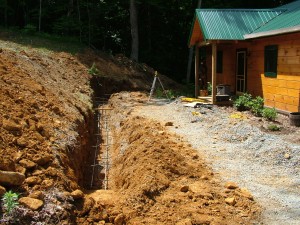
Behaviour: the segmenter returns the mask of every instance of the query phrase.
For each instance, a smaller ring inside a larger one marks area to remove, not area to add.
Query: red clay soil
[[[114,143],[111,153],[112,161],[112,167],[109,174],[110,180],[109,184],[110,192],[103,191],[90,194],[95,200],[99,199],[97,205],[101,205],[102,199],[108,199],[107,195],[111,195],[107,210],[115,224],[175,224],[179,225],[198,224],[254,224],[260,213],[259,208],[248,191],[237,187],[233,184],[221,184],[202,159],[191,146],[180,141],[180,137],[175,136],[167,133],[165,128],[166,124],[162,124],[137,116],[131,115],[134,106],[146,103],[147,99],[146,95],[139,93],[123,93],[113,95],[108,106],[112,108],[110,120]]]
[[[79,224],[83,225],[110,224],[187,224],[252,224],[259,216],[260,209],[247,191],[235,187],[225,188],[190,146],[181,142],[180,138],[167,133],[164,125],[131,115],[132,108],[137,104],[144,104],[147,96],[140,93],[115,94],[109,102],[112,109],[110,129],[113,135],[114,145],[111,151],[111,166],[108,191],[100,190],[88,191],[84,189],[86,182],[89,181],[91,168],[90,157],[93,142],[95,122],[92,101],[93,91],[91,87],[92,78],[87,72],[94,61],[100,72],[99,79],[106,84],[98,94],[130,89],[149,90],[153,76],[153,70],[145,65],[136,64],[122,56],[115,58],[95,54],[90,51],[75,56],[65,53],[42,53],[33,49],[19,50],[10,50],[3,48],[0,53],[0,174],[0,193],[1,197],[7,190],[12,190],[20,194],[20,205],[14,210],[12,215],[7,215],[5,207],[0,207],[0,224]],[[3,174],[17,175],[8,182],[3,180]],[[12,181],[17,177],[19,182]],[[168,84],[168,78],[163,82]]]
[[[22,196],[34,195],[39,191],[45,191],[54,189],[71,192],[83,185],[84,167],[88,156],[84,151],[89,148],[88,141],[90,131],[89,124],[92,118],[92,105],[91,101],[92,91],[90,87],[90,77],[87,72],[87,68],[71,55],[64,53],[43,54],[33,51],[24,51],[19,52],[2,49],[0,55],[0,155],[0,171],[18,172],[25,175],[25,181],[20,186],[9,183],[0,183],[8,190],[12,188]],[[64,217],[68,217],[67,213]]]

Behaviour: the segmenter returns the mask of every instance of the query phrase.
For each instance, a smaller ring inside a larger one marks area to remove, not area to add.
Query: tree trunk
[[[41,21],[42,7],[42,0],[40,0],[39,14],[39,25],[38,30],[40,33],[41,29]]]
[[[68,11],[67,16],[68,17],[70,17],[74,9],[74,1],[72,0],[70,0],[69,3]]]
[[[189,57],[188,62],[187,73],[186,82],[189,83],[190,81],[191,70],[192,66],[192,62],[194,50],[194,47],[190,47],[189,52]],[[202,2],[202,0],[199,0],[198,3],[197,8],[201,8]],[[195,85],[197,85],[196,83]]]
[[[130,21],[131,29],[132,43],[131,48],[131,59],[134,61],[138,62],[139,52],[139,44],[138,25],[138,18],[137,11],[136,7],[135,0],[130,0]]]
[[[82,42],[82,30],[81,17],[80,8],[80,4],[79,0],[77,0],[77,5],[78,19],[79,26],[80,38],[80,42]]]
[[[86,5],[87,9],[88,23],[88,44],[90,47],[91,41],[91,21],[90,14],[89,5],[89,1],[87,0]]]
[[[7,4],[7,0],[4,0],[4,22],[6,29],[8,25],[7,16],[7,8],[8,8]]]

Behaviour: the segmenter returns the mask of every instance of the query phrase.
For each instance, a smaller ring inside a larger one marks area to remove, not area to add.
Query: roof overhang
[[[244,38],[247,39],[252,39],[262,37],[272,36],[277,35],[289,33],[298,32],[300,31],[300,25],[291,27],[287,28],[284,28],[273,30],[262,32],[248,34],[244,35]]]

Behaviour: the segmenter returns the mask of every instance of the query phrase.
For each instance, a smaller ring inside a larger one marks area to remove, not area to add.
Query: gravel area
[[[241,187],[245,187],[252,192],[257,202],[259,202],[264,209],[263,216],[263,223],[272,225],[283,224],[296,225],[300,224],[300,179],[299,175],[300,165],[300,128],[285,128],[289,118],[281,116],[281,120],[278,124],[283,127],[283,131],[278,133],[274,132],[268,132],[263,128],[267,122],[260,118],[253,117],[248,113],[239,113],[229,107],[194,108],[186,107],[178,100],[169,103],[159,100],[153,100],[145,105],[136,107],[135,111],[138,115],[147,117],[163,123],[172,122],[174,125],[169,127],[170,131],[174,132],[182,137],[182,141],[187,141],[205,157],[207,162],[223,181],[234,181]]]

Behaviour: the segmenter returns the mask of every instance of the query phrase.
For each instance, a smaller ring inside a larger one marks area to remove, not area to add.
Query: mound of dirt
[[[259,207],[247,190],[238,188],[235,184],[222,185],[202,159],[190,145],[181,141],[180,137],[168,133],[165,126],[170,124],[163,124],[137,116],[131,114],[133,107],[148,102],[145,94],[124,92],[118,94],[114,94],[109,101],[109,106],[112,110],[110,116],[113,145],[111,152],[111,158],[112,164],[109,175],[109,187],[114,194],[110,193],[109,203],[103,205],[107,210],[109,221],[119,224],[233,224],[253,224],[255,219],[259,218],[260,211]],[[105,191],[90,194],[96,201],[96,206],[99,207],[105,195]],[[106,221],[102,218],[102,222]]]
[[[0,184],[4,186],[7,190],[12,188],[23,196],[33,195],[38,191],[57,190],[56,196],[65,191],[70,192],[79,188],[83,185],[84,169],[84,164],[88,156],[85,152],[89,147],[88,139],[91,133],[89,126],[93,117],[91,96],[93,92],[90,86],[90,76],[87,72],[87,68],[71,55],[64,53],[44,55],[34,51],[24,51],[18,52],[2,49],[0,55],[0,115],[0,152],[1,156],[0,167],[2,171],[16,172],[24,175],[24,181],[20,187],[11,181]],[[45,207],[52,202],[46,202],[47,195],[41,198]]]
[[[104,96],[104,95],[116,93],[120,91],[145,91],[149,92],[153,81],[155,72],[154,69],[145,64],[136,63],[121,54],[114,56],[108,55],[102,52],[98,52],[96,55],[95,52],[90,50],[86,50],[86,51],[78,55],[80,61],[84,63],[89,69],[94,65],[97,70],[96,75],[93,80],[94,87],[101,86],[101,88],[94,88],[96,92],[96,96]],[[159,76],[163,84],[165,89],[177,89],[181,87],[180,85],[169,78],[163,75],[158,73]]]

